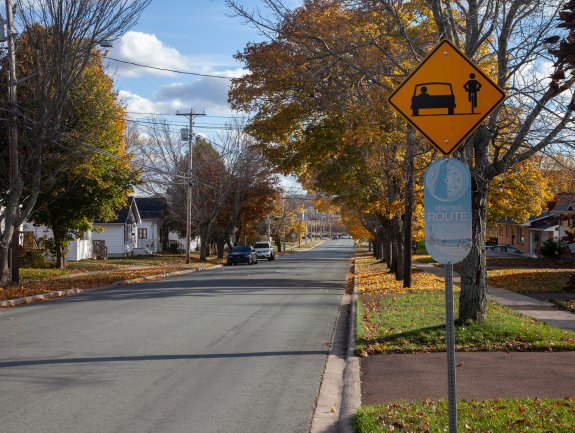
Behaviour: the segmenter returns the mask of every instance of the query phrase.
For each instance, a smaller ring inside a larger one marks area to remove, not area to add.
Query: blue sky
[[[162,68],[233,77],[241,76],[243,65],[234,60],[233,55],[244,48],[248,42],[258,42],[264,39],[253,27],[246,25],[237,17],[230,17],[232,11],[225,6],[224,0],[154,0],[144,12],[137,25],[109,49],[109,57]],[[214,138],[231,113],[227,100],[228,80],[224,79],[188,76],[125,65],[111,61],[107,64],[121,99],[127,105],[130,119],[146,117],[146,113],[175,114],[177,110],[188,113],[191,107],[198,112],[204,111],[208,116],[196,119],[194,132],[204,134],[209,138]],[[185,117],[165,116],[179,128],[187,122]],[[263,6],[258,0],[245,0],[241,3],[248,7]],[[293,182],[288,179],[282,179],[285,186],[293,186]]]

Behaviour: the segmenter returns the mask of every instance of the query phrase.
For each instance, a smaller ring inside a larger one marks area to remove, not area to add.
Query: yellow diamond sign
[[[494,109],[506,98],[506,93],[448,40],[443,40],[434,49],[388,98],[388,102],[403,116],[441,152],[446,156],[454,152]]]

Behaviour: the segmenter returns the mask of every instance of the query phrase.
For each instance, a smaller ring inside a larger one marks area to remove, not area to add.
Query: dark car
[[[258,260],[257,253],[255,249],[250,246],[237,246],[232,249],[228,255],[227,260],[227,265],[235,265],[239,263],[245,263],[250,265],[257,264]]]
[[[332,240],[336,240],[340,238],[339,237],[338,235],[333,235],[332,238]]]
[[[511,246],[501,245],[494,246],[486,246],[486,257],[512,257],[533,258],[537,258],[536,254],[532,254],[524,252],[515,247]]]
[[[447,108],[449,116],[454,114],[454,108],[456,107],[454,94],[450,83],[444,83],[434,82],[432,83],[427,83],[417,84],[415,87],[411,108],[414,116],[419,116],[419,110],[424,109],[428,109]]]

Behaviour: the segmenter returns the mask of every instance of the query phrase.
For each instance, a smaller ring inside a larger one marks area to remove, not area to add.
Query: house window
[[[524,243],[524,229],[523,227],[519,227],[518,229],[519,233],[519,243]]]
[[[510,234],[510,227],[508,224],[506,227],[506,235],[509,236]]]
[[[560,225],[563,226],[569,226],[569,220],[560,220]]]
[[[505,234],[504,233],[504,225],[502,224],[500,224],[500,230],[499,230],[501,235]]]
[[[130,224],[128,224],[124,226],[125,228],[125,243],[129,243],[131,241],[132,229],[132,225]]]
[[[147,239],[147,229],[143,229],[141,228],[139,229],[138,230],[138,238],[141,239]]]

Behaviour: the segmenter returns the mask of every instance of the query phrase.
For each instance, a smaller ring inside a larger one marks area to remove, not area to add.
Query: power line
[[[191,75],[205,77],[225,79],[230,80],[239,78],[243,77],[227,77],[214,75],[204,74],[189,72],[174,70],[164,68],[160,68],[147,65],[142,65],[134,62],[124,61],[116,59],[110,57],[106,57],[106,59],[126,64],[129,64],[141,67],[158,70],[176,73],[178,74]]]

